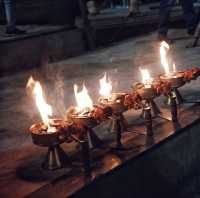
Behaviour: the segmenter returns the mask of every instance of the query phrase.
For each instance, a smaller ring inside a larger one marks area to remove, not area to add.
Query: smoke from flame
[[[176,64],[174,62],[173,65],[173,73],[176,73],[177,72],[176,68]]]

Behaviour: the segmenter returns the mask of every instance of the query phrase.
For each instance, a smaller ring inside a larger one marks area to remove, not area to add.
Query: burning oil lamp
[[[153,117],[157,117],[157,116],[161,117],[161,112],[160,110],[154,101],[154,99],[157,95],[156,96],[156,92],[154,88],[153,81],[154,81],[149,72],[147,69],[141,69],[140,67],[140,69],[142,76],[142,84],[138,84],[137,89],[137,91],[141,97],[145,102],[147,106],[150,106],[152,115]]]
[[[78,92],[78,87],[75,83],[74,88],[74,92],[77,105],[78,106],[74,107],[74,112],[72,112],[71,118],[72,118],[74,122],[80,125],[87,125],[87,126],[92,124],[91,112],[92,112],[94,108],[92,100],[89,95],[88,92],[88,91],[84,84],[82,90],[83,91]]]
[[[79,131],[80,133],[79,137],[74,137],[75,140],[81,145],[82,149],[82,155],[84,166],[84,168],[86,172],[90,171],[90,160],[91,162],[90,155],[90,149],[94,148],[101,147],[102,143],[102,142],[98,137],[93,130],[93,128],[98,124],[92,115],[94,108],[93,102],[88,93],[88,91],[84,84],[82,90],[78,92],[78,87],[75,83],[74,88],[74,92],[77,106],[73,107],[72,108],[68,110],[67,115],[68,119],[74,123],[76,127],[75,126],[75,130]]]
[[[168,44],[167,43],[163,41],[161,44],[160,49],[161,64],[163,65],[165,72],[165,74],[160,75],[160,80],[164,81],[165,82],[169,82],[171,85],[173,94],[172,92],[172,94],[175,98],[176,99],[176,103],[179,104],[183,103],[183,99],[178,89],[179,88],[185,84],[184,76],[184,72],[177,72],[176,70],[176,66],[173,62],[173,67],[170,71],[170,67],[167,58],[167,52],[168,52],[170,48]],[[170,102],[171,98],[169,96],[168,104],[170,104]]]
[[[153,79],[152,79],[148,70],[140,68],[140,71],[142,75],[142,83],[137,83],[137,84],[132,86],[134,92],[137,92],[140,96],[143,101],[144,101],[143,108],[143,115],[146,127],[147,135],[151,136],[153,135],[152,126],[152,114],[153,116],[157,116],[161,113],[159,109],[154,101],[155,96],[156,98],[156,93],[154,88],[153,85]]]
[[[126,109],[124,105],[123,104],[123,100],[126,94],[127,93],[120,93],[112,92],[112,82],[107,79],[107,75],[106,72],[104,76],[101,80],[100,78],[100,86],[99,95],[100,93],[99,103],[104,106],[110,106],[113,110],[115,112],[124,112]]]
[[[31,90],[35,98],[36,104],[37,107],[39,111],[43,122],[38,123],[31,126],[29,130],[31,133],[32,139],[34,144],[41,146],[48,147],[48,151],[45,160],[42,165],[43,168],[51,170],[57,169],[65,166],[69,164],[69,160],[67,155],[65,153],[60,146],[60,144],[64,143],[69,137],[70,136],[68,123],[60,119],[54,119],[48,118],[53,115],[52,114],[52,109],[50,105],[46,103],[46,102],[43,95],[43,91],[39,81],[35,81],[32,77],[30,77],[27,84],[27,88]]]
[[[69,115],[73,122],[79,126],[81,126],[87,129],[88,132],[89,144],[91,148],[98,146],[98,143],[101,142],[92,129],[94,127],[97,125],[96,121],[92,115],[94,108],[93,102],[88,93],[88,91],[84,84],[82,90],[83,91],[78,92],[78,86],[76,85],[74,85],[74,92],[77,105]],[[95,139],[92,138],[95,137]]]
[[[121,140],[122,134],[127,128],[127,122],[125,118],[124,117],[123,112],[127,110],[127,109],[124,104],[124,100],[126,95],[128,94],[124,93],[116,93],[112,92],[112,86],[111,82],[107,79],[107,75],[106,72],[104,76],[101,80],[100,78],[100,89],[99,91],[100,97],[98,101],[99,101],[100,106],[105,107],[110,107],[112,110],[112,117],[111,115],[112,123],[111,131],[115,133],[116,133],[116,145],[115,149],[126,149],[122,144]]]
[[[155,92],[152,85],[153,80],[150,75],[149,71],[146,69],[144,69],[140,68],[140,71],[142,75],[142,82],[144,86],[143,85],[143,89],[140,90],[140,94],[142,98],[147,99],[154,98],[155,96]]]

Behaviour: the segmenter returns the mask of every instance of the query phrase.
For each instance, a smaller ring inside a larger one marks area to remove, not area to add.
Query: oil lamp
[[[140,71],[142,75],[142,83],[138,83],[132,86],[133,90],[133,92],[137,92],[141,98],[144,103],[143,102],[142,114],[145,122],[147,135],[149,136],[153,135],[152,126],[152,114],[153,116],[157,116],[161,113],[159,109],[154,101],[155,96],[156,98],[156,93],[153,86],[153,79],[152,79],[148,70],[140,68]]]
[[[160,50],[161,63],[165,71],[165,74],[160,75],[160,80],[165,81],[163,82],[168,82],[171,84],[172,90],[172,94],[175,98],[178,105],[183,103],[183,99],[178,89],[179,88],[185,84],[184,76],[184,72],[178,72],[176,71],[176,67],[174,63],[173,62],[173,66],[170,70],[170,67],[167,58],[167,52],[168,52],[170,48],[168,44],[164,41],[161,43]],[[170,102],[171,98],[169,96],[168,104],[170,104]]]
[[[32,139],[34,144],[41,146],[48,147],[48,151],[45,160],[42,165],[43,168],[51,170],[57,169],[65,166],[69,164],[69,160],[67,155],[65,153],[60,146],[60,144],[64,143],[69,137],[70,136],[70,132],[68,123],[67,123],[61,119],[51,119],[50,116],[52,116],[52,107],[48,104],[46,102],[44,98],[43,93],[42,87],[39,81],[35,81],[32,77],[30,77],[27,84],[27,88],[31,91],[35,98],[36,105],[40,113],[42,120],[42,122],[38,123],[32,125],[29,130],[31,133]]]
[[[154,101],[154,100],[157,95],[156,91],[155,90],[153,82],[154,82],[153,78],[151,78],[149,71],[146,69],[141,69],[140,67],[140,69],[142,76],[142,85],[141,83],[137,84],[136,88],[138,93],[148,106],[150,106],[152,115],[154,117],[161,116],[161,112],[160,110]]]
[[[88,91],[84,84],[82,90],[78,92],[78,87],[75,83],[74,87],[74,91],[76,102],[76,106],[69,109],[67,113],[67,119],[71,121],[72,121],[75,126],[75,131],[79,132],[79,136],[73,136],[76,141],[81,145],[82,149],[82,155],[84,166],[84,168],[86,172],[90,171],[90,160],[91,162],[90,155],[90,149],[94,148],[101,147],[102,143],[102,142],[98,137],[93,130],[93,128],[98,124],[92,115],[94,108],[93,102],[88,93]]]
[[[78,92],[78,87],[75,83],[74,88],[74,92],[77,105],[74,109],[73,112],[70,113],[70,116],[73,122],[79,126],[81,126],[84,128],[86,128],[89,142],[88,142],[91,148],[96,147],[98,147],[100,142],[101,142],[99,138],[97,137],[92,129],[94,127],[97,125],[96,121],[92,115],[94,108],[93,102],[90,96],[89,96],[87,88],[83,84],[82,91]]]
[[[127,128],[127,122],[125,118],[124,117],[123,112],[127,110],[127,109],[124,104],[124,100],[126,95],[126,93],[116,93],[112,92],[112,87],[111,80],[110,82],[107,78],[107,74],[105,73],[104,77],[101,79],[100,80],[100,86],[99,95],[100,93],[99,102],[100,106],[105,107],[110,107],[112,110],[112,117],[111,115],[112,123],[112,127],[111,131],[115,133],[116,133],[116,149],[125,149],[121,142],[122,132],[124,132]]]
[[[107,74],[105,73],[104,77],[98,82],[100,82],[100,86],[99,95],[100,93],[99,103],[102,105],[108,106],[112,107],[113,111],[116,112],[124,112],[126,109],[124,105],[123,104],[123,100],[126,94],[127,93],[120,93],[112,92],[112,83],[107,78]]]

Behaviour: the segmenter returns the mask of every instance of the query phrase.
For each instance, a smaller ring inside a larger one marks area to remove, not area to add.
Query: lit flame
[[[165,72],[166,75],[169,75],[170,73],[169,66],[167,58],[167,52],[168,52],[170,48],[168,44],[164,41],[162,42],[161,43],[160,48],[160,52],[161,64],[163,65]]]
[[[27,86],[27,88],[30,88],[35,97],[35,101],[38,109],[40,113],[43,122],[49,129],[50,127],[50,121],[49,116],[52,116],[52,109],[50,105],[46,103],[46,102],[43,95],[43,91],[41,85],[39,81],[35,81],[31,76],[28,81]]]
[[[88,91],[84,84],[83,87],[81,91],[79,93],[78,91],[78,87],[75,83],[74,88],[74,92],[77,105],[76,110],[81,114],[83,114],[92,110],[93,110],[93,104],[92,100],[89,95],[88,92]]]
[[[105,98],[109,99],[111,97],[112,89],[112,85],[111,83],[107,81],[107,76],[106,72],[104,76],[101,80],[100,78],[100,87],[99,94]]]
[[[145,86],[146,87],[151,87],[152,82],[153,80],[150,75],[149,71],[146,69],[141,69],[140,67],[140,69],[142,76],[142,82]]]

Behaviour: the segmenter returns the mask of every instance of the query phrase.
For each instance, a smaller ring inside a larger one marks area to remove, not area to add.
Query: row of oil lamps
[[[146,128],[146,132],[148,136],[153,136],[152,121],[152,117],[163,116],[162,113],[154,101],[155,98],[161,95],[165,95],[168,99],[171,111],[171,119],[173,122],[177,122],[177,105],[183,103],[183,98],[177,89],[185,84],[185,83],[195,79],[200,75],[200,69],[194,68],[180,72],[175,71],[174,66],[172,71],[170,71],[167,59],[167,52],[170,48],[164,41],[160,46],[161,62],[165,69],[165,74],[159,76],[158,80],[153,80],[146,69],[141,69],[143,80],[143,82],[132,86],[132,93],[113,93],[111,82],[108,81],[106,74],[104,76],[100,81],[100,97],[98,101],[98,105],[94,105],[85,86],[79,93],[77,85],[74,86],[74,90],[77,106],[71,107],[67,110],[65,119],[52,119],[52,107],[46,103],[43,94],[42,88],[39,82],[34,80],[31,76],[28,82],[27,87],[32,91],[43,122],[32,125],[30,129],[33,141],[36,145],[48,147],[48,152],[43,164],[43,168],[52,170],[69,165],[70,161],[68,157],[59,145],[63,143],[75,141],[81,146],[81,155],[85,172],[89,172],[91,169],[91,158],[90,154],[91,148],[102,147],[104,144],[93,131],[93,128],[105,120],[111,119],[112,123],[112,131],[116,133],[116,142],[115,149],[123,150],[127,148],[122,143],[122,132],[126,131],[127,123],[123,115],[123,113],[129,109],[142,109],[144,121]]]

